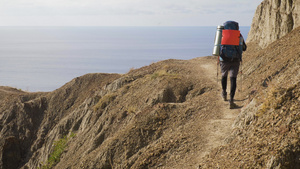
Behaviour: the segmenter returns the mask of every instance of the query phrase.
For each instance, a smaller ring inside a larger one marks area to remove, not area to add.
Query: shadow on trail
[[[247,98],[243,98],[245,99],[234,99],[235,102],[243,102],[249,99]]]
[[[244,106],[237,105],[233,108],[230,108],[231,110],[240,109],[244,107]]]

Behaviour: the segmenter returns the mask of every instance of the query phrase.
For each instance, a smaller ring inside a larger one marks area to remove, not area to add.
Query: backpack
[[[225,61],[241,61],[242,58],[243,46],[244,41],[241,34],[239,30],[239,26],[237,22],[233,21],[228,21],[224,23],[224,29],[222,32],[222,36],[220,52],[220,57]]]

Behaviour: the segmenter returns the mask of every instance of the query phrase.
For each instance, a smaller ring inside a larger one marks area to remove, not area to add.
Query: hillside
[[[242,109],[240,113],[234,122],[231,134],[226,140],[227,144],[214,149],[204,160],[201,164],[202,168],[212,168],[217,165],[220,168],[284,168],[295,169],[300,167],[300,70],[300,50],[298,46],[300,42],[300,27],[273,43],[263,50],[257,50],[250,43],[250,50],[245,54],[244,61],[244,80],[245,84],[243,89],[248,96],[249,101]]]
[[[51,155],[57,142],[63,140],[64,136],[68,136],[67,143],[59,162],[54,168],[153,168],[161,167],[178,168],[197,166],[201,157],[205,155],[209,149],[215,147],[228,134],[229,124],[233,119],[222,120],[223,112],[228,110],[228,105],[220,100],[216,82],[215,65],[215,57],[205,57],[187,61],[179,60],[168,60],[156,63],[130,72],[124,75],[108,74],[89,74],[75,79],[56,91],[48,93],[28,93],[8,88],[1,88],[2,98],[1,117],[1,138],[5,138],[1,142],[2,155],[1,168],[29,168],[46,167],[48,159]],[[223,130],[227,133],[212,134],[214,130]],[[224,125],[222,126],[213,124],[212,119]],[[238,109],[231,112],[237,115]],[[212,145],[210,138],[215,140]]]

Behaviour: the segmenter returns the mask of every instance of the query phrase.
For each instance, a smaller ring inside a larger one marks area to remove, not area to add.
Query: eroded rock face
[[[300,1],[294,0],[264,0],[257,8],[252,22],[251,29],[248,36],[247,42],[256,42],[261,48],[265,48],[267,46],[271,43],[287,34],[300,25],[300,21],[299,17],[300,13]]]

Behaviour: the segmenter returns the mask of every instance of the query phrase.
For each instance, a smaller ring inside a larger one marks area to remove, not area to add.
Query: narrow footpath
[[[201,161],[204,156],[210,153],[213,149],[218,147],[226,143],[226,139],[230,134],[232,130],[232,126],[236,117],[237,117],[241,110],[244,104],[243,100],[245,100],[241,95],[241,88],[242,86],[240,82],[241,75],[238,75],[238,84],[235,99],[235,103],[241,108],[235,109],[229,109],[229,103],[223,100],[221,96],[221,91],[222,91],[220,82],[221,78],[220,67],[217,68],[217,63],[216,59],[206,59],[205,65],[199,58],[200,64],[199,62],[200,67],[195,67],[196,71],[201,72],[202,70],[202,74],[206,76],[206,79],[209,79],[213,86],[213,93],[215,93],[215,105],[217,105],[215,109],[211,110],[212,113],[216,113],[219,115],[207,121],[207,123],[204,128],[204,132],[206,136],[206,141],[203,145],[203,151],[199,152],[199,155],[197,161]],[[230,89],[230,83],[228,81],[227,89],[227,93]],[[217,70],[219,70],[218,79],[217,81]]]
[[[217,81],[217,62],[215,57],[201,57],[189,60],[184,63],[186,71],[191,72],[186,76],[194,81],[195,84],[199,85],[198,90],[205,88],[205,92],[201,96],[189,103],[185,103],[191,106],[201,107],[200,108],[183,127],[186,132],[182,132],[181,137],[186,138],[186,142],[181,145],[181,149],[186,149],[185,151],[175,154],[167,161],[165,166],[160,167],[160,169],[197,169],[205,156],[210,153],[213,149],[225,144],[226,144],[226,138],[230,135],[235,118],[239,115],[241,108],[237,109],[229,109],[229,103],[222,99],[221,94],[220,73]],[[235,99],[238,106],[242,107],[244,104],[240,95],[240,89],[241,85],[238,83]],[[228,82],[228,91],[231,85]]]

